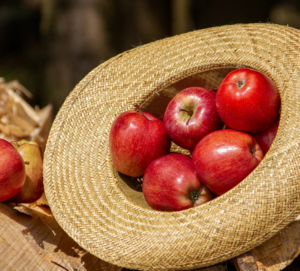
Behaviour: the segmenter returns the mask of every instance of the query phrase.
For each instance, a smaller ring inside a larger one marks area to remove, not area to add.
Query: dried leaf
[[[32,211],[31,213],[30,208],[27,207],[22,205],[17,205],[13,208],[18,211],[19,211],[19,212],[29,216],[33,216]]]
[[[45,194],[44,192],[40,199],[37,200],[36,203],[39,207],[39,205],[44,205],[49,206],[49,204],[46,198]]]

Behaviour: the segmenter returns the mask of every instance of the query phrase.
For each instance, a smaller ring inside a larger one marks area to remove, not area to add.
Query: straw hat
[[[103,260],[118,266],[142,270],[157,270],[161,269],[184,270],[212,265],[244,253],[267,240],[296,218],[300,210],[300,158],[300,32],[293,28],[271,24],[244,24],[210,28],[176,36],[151,43],[120,54],[94,69],[77,85],[67,98],[54,121],[47,144],[44,160],[44,179],[46,196],[55,217],[60,225],[80,246]],[[130,178],[117,173],[112,164],[108,144],[108,138],[111,124],[120,113],[133,108],[137,103],[146,111],[161,116],[167,104],[176,93],[186,86],[199,85],[215,90],[228,71],[243,67],[250,67],[266,74],[274,81],[281,95],[281,115],[279,129],[273,145],[260,164],[244,181],[227,193],[201,206],[178,212],[157,212],[147,206],[142,193],[136,190]]]

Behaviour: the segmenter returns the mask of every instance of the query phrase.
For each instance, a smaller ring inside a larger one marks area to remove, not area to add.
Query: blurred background
[[[249,1],[229,0],[162,0],[158,1],[144,0],[0,0],[0,77],[4,77],[6,81],[17,79],[33,94],[33,98],[28,101],[31,105],[38,105],[42,107],[50,103],[54,106],[55,115],[66,97],[78,82],[90,71],[104,61],[122,52],[153,41],[174,35],[190,31],[227,24],[264,22],[280,24],[300,28],[300,0],[253,0]]]
[[[25,97],[32,106],[43,107],[51,103],[54,107],[54,116],[58,111],[65,99],[75,86],[89,72],[101,63],[118,54],[130,49],[161,39],[190,31],[228,24],[247,23],[274,23],[289,26],[300,29],[300,0],[170,0],[22,0],[0,0],[0,74],[6,81],[17,80],[33,94],[33,98],[29,99]],[[285,270],[290,271],[300,270],[300,256]]]

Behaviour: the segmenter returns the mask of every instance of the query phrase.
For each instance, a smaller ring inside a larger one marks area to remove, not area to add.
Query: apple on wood
[[[164,123],[168,134],[172,141],[182,148],[192,151],[201,138],[214,131],[222,128],[223,124],[217,112],[215,99],[216,95],[214,91],[199,87],[191,87],[183,90],[176,94],[173,99],[169,102],[164,115]]]
[[[12,144],[22,157],[24,161],[26,161],[25,167],[26,173],[26,177],[25,182],[22,188],[18,193],[8,200],[9,202],[20,203],[30,203],[34,202],[39,199],[42,195],[44,191],[43,178],[43,161],[41,149],[39,145],[34,141],[28,141],[24,139],[16,142],[11,142]]]
[[[280,96],[274,84],[267,76],[260,72],[250,69],[245,68],[243,69],[238,69],[231,72],[225,77],[219,86],[216,96],[216,105],[218,113],[225,124],[232,129],[253,133],[261,132],[269,128],[275,120],[278,115],[280,103]]]
[[[217,195],[222,195],[237,185],[251,173],[257,166],[263,158],[263,152],[259,145],[253,137],[246,133],[229,129],[224,129],[212,133],[203,138],[197,145],[194,150],[192,156],[192,160],[199,180],[205,184],[211,191]]]
[[[151,162],[144,173],[142,189],[146,201],[151,208],[161,211],[178,211],[190,208],[191,207],[200,205],[207,202],[213,198],[213,193],[204,185],[198,180],[191,158],[183,154],[171,153],[160,157]]]
[[[0,139],[0,202],[5,201],[10,198],[16,194],[21,190],[26,178],[25,164],[23,159],[19,152],[15,149],[11,143],[3,139]]]
[[[166,132],[163,121],[162,121],[153,115],[138,108],[138,112],[131,110],[125,112],[118,116],[113,123],[110,131],[109,140],[110,151],[113,164],[116,170],[131,177],[138,177],[142,176],[148,165],[155,159],[170,152],[171,142]]]

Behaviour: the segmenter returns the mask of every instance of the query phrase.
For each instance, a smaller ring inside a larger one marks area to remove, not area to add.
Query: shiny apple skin
[[[172,141],[182,148],[192,151],[201,138],[214,131],[222,128],[223,124],[216,109],[215,99],[216,95],[213,91],[200,87],[191,87],[183,90],[176,94],[173,99],[169,102],[164,115],[164,123],[168,134]],[[189,114],[181,109],[191,112]]]
[[[154,160],[147,168],[144,174],[142,187],[145,200],[152,209],[160,211],[178,211],[183,210],[206,203],[213,198],[212,192],[198,180],[191,158],[183,154],[172,153],[160,157]]]
[[[44,191],[43,178],[43,161],[42,152],[40,146],[34,141],[28,141],[24,139],[16,142],[11,142],[12,144],[20,154],[25,162],[26,162],[25,166],[26,176],[25,182],[22,188],[18,193],[8,200],[9,202],[20,203],[32,203],[38,200],[42,195]]]
[[[26,178],[25,165],[23,160],[21,156],[18,152],[12,145],[12,144],[7,141],[3,139],[0,139],[0,202],[5,201],[10,198],[16,194],[21,190]]]
[[[203,138],[196,146],[192,155],[192,160],[199,180],[207,186],[211,191],[217,195],[222,195],[237,185],[254,170],[263,158],[263,152],[258,144],[252,136],[246,133],[229,129],[223,129],[225,130],[216,131]]]
[[[216,105],[218,113],[225,124],[233,129],[251,133],[255,133],[263,131],[270,127],[278,115],[280,103],[280,96],[273,82],[265,75],[260,72],[250,69],[240,69],[230,72],[221,83],[217,91],[216,98]]]
[[[252,135],[260,146],[264,153],[265,154],[268,152],[276,136],[278,130],[280,117],[278,116],[274,123],[266,130],[260,133],[253,133]]]
[[[171,142],[166,132],[163,122],[153,115],[147,112],[126,111],[120,115],[113,123],[110,131],[109,142],[110,151],[113,164],[117,171],[132,177],[138,177],[142,176],[148,165],[155,159],[170,152]]]

